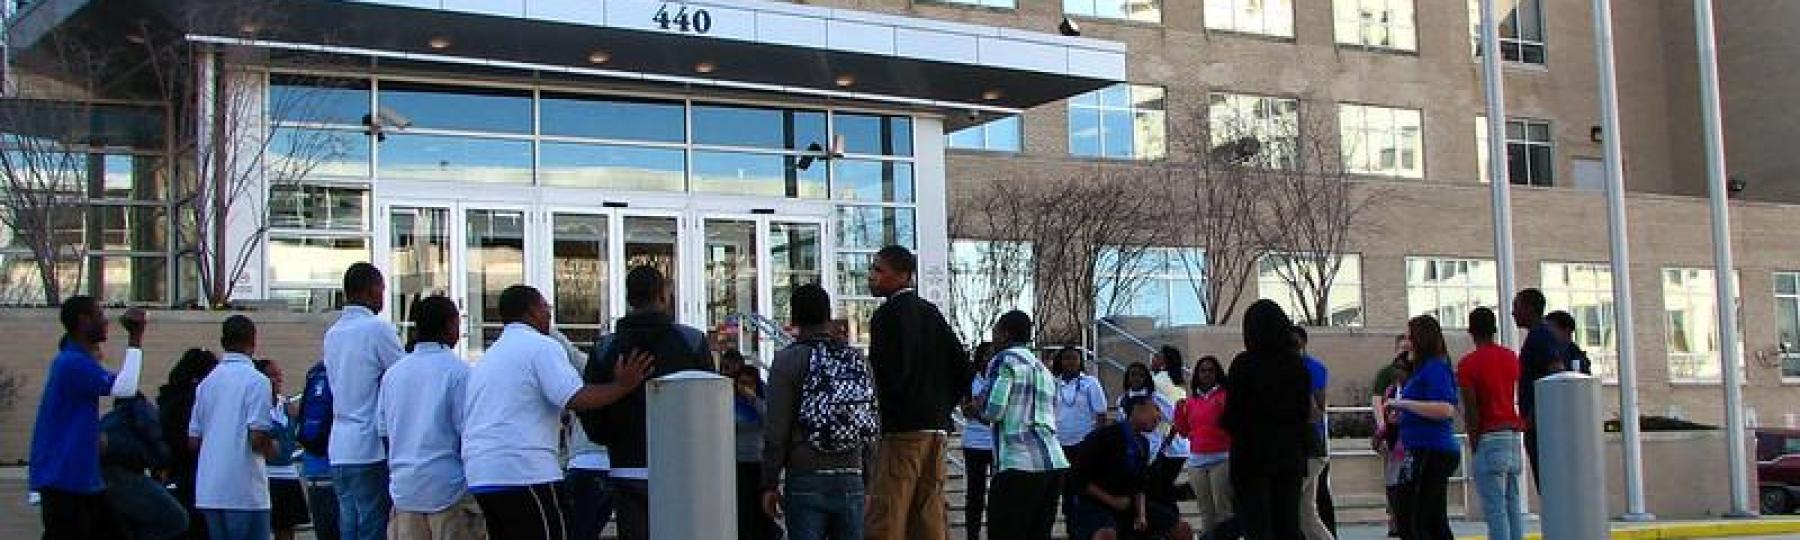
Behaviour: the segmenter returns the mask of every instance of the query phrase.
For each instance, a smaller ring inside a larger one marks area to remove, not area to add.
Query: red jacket
[[[1208,394],[1193,394],[1179,403],[1174,416],[1173,425],[1175,431],[1188,438],[1191,452],[1197,454],[1210,454],[1228,452],[1231,446],[1231,436],[1224,430],[1221,421],[1227,399],[1227,392],[1220,386]]]

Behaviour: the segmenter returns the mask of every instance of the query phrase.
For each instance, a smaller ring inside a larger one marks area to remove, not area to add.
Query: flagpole
[[[1515,263],[1512,223],[1512,212],[1505,133],[1506,119],[1501,58],[1494,9],[1495,0],[1480,0],[1480,33],[1484,87],[1487,116],[1488,177],[1494,230],[1494,250],[1498,269],[1499,295],[1502,302],[1510,302],[1516,292]],[[1515,347],[1518,339],[1516,331],[1500,332],[1501,343]]]
[[[1626,511],[1621,517],[1626,521],[1653,521],[1655,516],[1647,512],[1644,494],[1636,367],[1636,359],[1627,218],[1623,173],[1622,134],[1619,119],[1613,33],[1610,0],[1593,0],[1595,55],[1598,69],[1606,179],[1606,194],[1613,294],[1620,408]]]
[[[1739,367],[1738,362],[1742,353],[1739,340],[1735,277],[1731,244],[1726,166],[1723,142],[1716,41],[1712,0],[1695,0],[1694,4],[1701,101],[1702,124],[1707,162],[1707,176],[1710,199],[1716,282],[1716,304],[1718,313],[1721,373],[1724,388],[1731,509],[1726,517],[1752,517],[1756,515],[1749,506],[1749,486]]]

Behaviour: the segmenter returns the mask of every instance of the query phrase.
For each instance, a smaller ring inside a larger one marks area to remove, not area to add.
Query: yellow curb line
[[[1659,525],[1652,525],[1612,530],[1610,536],[1613,540],[1667,540],[1784,534],[1800,533],[1800,520],[1749,520]],[[1543,540],[1540,533],[1526,535],[1526,540]],[[1458,540],[1483,540],[1486,536],[1466,536]]]

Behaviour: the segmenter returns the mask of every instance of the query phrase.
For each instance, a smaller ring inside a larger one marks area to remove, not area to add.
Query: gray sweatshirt
[[[829,332],[809,331],[801,340],[777,352],[770,373],[767,388],[767,409],[763,455],[763,480],[765,489],[773,489],[780,485],[784,474],[791,475],[825,471],[856,471],[866,473],[865,466],[873,455],[874,445],[870,444],[861,451],[830,454],[817,453],[806,440],[804,429],[797,425],[801,388],[814,351],[810,341],[830,338]]]

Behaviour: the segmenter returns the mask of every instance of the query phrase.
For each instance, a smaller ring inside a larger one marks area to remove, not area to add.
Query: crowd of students
[[[1056,349],[1042,362],[1031,343],[1035,332],[1030,314],[1012,311],[992,323],[990,340],[966,352],[938,308],[912,290],[917,261],[905,248],[889,247],[874,255],[868,288],[886,301],[873,313],[867,357],[832,326],[830,294],[817,285],[796,286],[788,303],[795,341],[776,353],[766,373],[734,350],[715,355],[704,332],[674,322],[671,285],[654,267],[631,268],[625,286],[629,312],[587,353],[556,329],[545,297],[529,285],[507,287],[496,302],[503,329],[477,363],[456,353],[463,326],[455,301],[440,295],[416,298],[407,312],[407,340],[382,313],[388,296],[384,276],[366,262],[345,270],[343,312],[323,336],[322,360],[308,372],[300,395],[283,397],[284,373],[258,356],[256,324],[246,315],[230,315],[220,326],[221,357],[197,348],[182,355],[153,406],[137,392],[147,318],[135,308],[119,319],[129,338],[117,375],[102,366],[110,322],[92,297],[73,297],[62,305],[63,339],[50,370],[32,441],[30,487],[41,495],[45,538],[287,538],[309,521],[321,539],[595,538],[615,519],[621,539],[650,537],[645,380],[682,371],[716,371],[731,379],[740,539],[943,539],[950,532],[944,488],[953,410],[961,414],[969,537],[1048,539],[1060,513],[1071,538],[1332,538],[1325,414],[1328,371],[1307,349],[1307,335],[1273,301],[1256,301],[1243,316],[1244,349],[1228,365],[1203,355],[1188,374],[1181,350],[1168,346],[1126,369],[1123,392],[1111,400],[1076,348]],[[1411,319],[1378,389],[1376,448],[1391,458],[1387,478],[1397,537],[1449,539],[1445,487],[1460,458],[1451,423],[1463,405],[1476,461],[1472,468],[1494,538],[1519,538],[1518,487],[1521,443],[1535,460],[1530,382],[1582,363],[1566,329],[1543,315],[1542,295],[1528,289],[1514,302],[1514,323],[1531,331],[1519,357],[1495,343],[1495,313],[1476,309],[1468,324],[1478,348],[1452,369],[1439,323],[1429,315]],[[1201,509],[1198,526],[1184,521],[1175,504],[1185,486]],[[97,407],[105,395],[118,398],[104,419]]]

